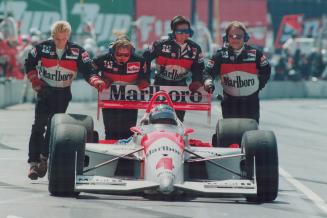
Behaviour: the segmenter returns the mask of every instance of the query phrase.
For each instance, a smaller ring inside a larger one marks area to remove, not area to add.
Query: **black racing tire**
[[[216,127],[216,133],[213,135],[212,140],[213,147],[227,147],[232,144],[236,144],[241,145],[242,138],[243,134],[247,131],[254,130],[258,130],[258,125],[256,121],[257,120],[252,119],[242,118],[224,118],[226,119],[222,119],[218,120]]]
[[[83,173],[85,150],[86,137],[87,135],[85,127],[79,125],[73,124],[59,124],[54,127],[54,130],[51,135],[50,141],[51,151],[49,159],[49,170],[48,174],[49,184],[48,188],[51,195],[56,196],[75,196],[80,193],[74,191],[75,175],[75,166],[76,152],[77,154],[76,171],[78,175],[82,175]]]
[[[51,132],[52,132],[54,127],[59,124],[73,124],[80,125],[85,127],[87,131],[87,142],[89,143],[93,143],[94,141],[94,123],[92,117],[87,115],[77,114],[71,114],[59,113],[54,115],[51,121]]]
[[[279,177],[278,160],[278,152],[276,138],[272,131],[255,130],[253,131],[248,131],[243,135],[242,144],[242,149],[245,154],[245,172],[246,176],[250,179],[254,179],[254,158],[255,160],[255,167],[256,171],[255,174],[257,182],[257,195],[253,196],[246,196],[247,201],[252,202],[262,203],[274,201],[278,194]]]

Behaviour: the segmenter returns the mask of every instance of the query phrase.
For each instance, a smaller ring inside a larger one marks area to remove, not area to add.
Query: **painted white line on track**
[[[22,161],[26,161],[26,158],[0,158],[0,161],[5,160],[13,160]]]
[[[39,198],[44,196],[47,194],[32,194],[34,195],[30,195],[22,197],[21,197],[10,199],[0,201],[0,205],[3,204],[5,204],[17,202],[28,199]]]
[[[322,198],[307,187],[293,177],[286,171],[282,168],[279,168],[279,172],[281,176],[282,176],[297,189],[305,195],[319,208],[325,213],[327,214],[327,205],[323,199]]]
[[[24,218],[22,217],[21,217],[13,215],[9,215],[5,218]]]

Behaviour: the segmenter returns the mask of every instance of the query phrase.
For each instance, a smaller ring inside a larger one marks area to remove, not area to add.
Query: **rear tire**
[[[49,172],[48,176],[49,182],[49,191],[52,195],[57,196],[75,196],[80,193],[74,191],[75,177],[75,166],[76,152],[77,154],[77,160],[76,171],[78,175],[83,175],[84,157],[85,153],[86,131],[84,127],[78,125],[70,124],[59,124],[54,127],[50,140],[51,151],[49,159]]]
[[[255,159],[255,168],[256,170],[255,174],[257,182],[257,196],[246,196],[247,201],[260,203],[273,201],[276,199],[278,192],[279,175],[278,164],[278,155],[276,139],[274,133],[271,131],[257,130],[255,131],[249,131],[244,134],[242,141],[242,149],[245,154],[245,173],[249,179],[254,179],[254,173],[253,171],[254,167],[254,157]]]
[[[72,124],[79,125],[85,127],[85,128],[87,132],[87,142],[89,143],[93,143],[94,141],[94,125],[92,117],[87,115],[77,114],[71,114],[59,113],[54,115],[51,121],[51,132],[53,132],[53,129],[56,125],[61,124]]]
[[[218,120],[216,127],[216,133],[213,135],[212,140],[213,147],[227,147],[232,144],[236,144],[241,145],[242,137],[245,131],[256,130],[258,129],[258,125],[256,121],[257,120],[252,119],[242,118],[225,118],[227,119],[222,119]]]

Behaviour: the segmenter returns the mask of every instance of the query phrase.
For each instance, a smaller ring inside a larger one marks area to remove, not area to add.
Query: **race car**
[[[249,201],[262,202],[269,202],[276,199],[278,191],[278,160],[276,139],[272,131],[258,130],[254,120],[244,119],[223,119],[218,122],[219,129],[213,138],[215,148],[210,143],[204,143],[199,140],[189,139],[189,135],[194,132],[194,129],[184,127],[183,123],[179,121],[175,113],[176,106],[195,109],[190,103],[173,103],[171,92],[158,91],[152,94],[144,116],[137,126],[130,128],[135,134],[129,139],[124,139],[112,142],[98,140],[93,127],[93,120],[89,116],[74,114],[58,114],[53,117],[51,127],[49,169],[49,192],[55,196],[74,196],[82,192],[125,195],[174,196],[191,193],[192,195],[212,197],[243,196]],[[99,105],[108,106],[108,102],[99,96]],[[204,104],[199,100],[199,104],[211,106],[211,102]],[[225,124],[230,133],[223,131]],[[117,102],[113,101],[117,108]]]

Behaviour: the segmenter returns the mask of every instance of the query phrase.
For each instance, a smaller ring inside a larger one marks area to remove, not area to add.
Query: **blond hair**
[[[125,48],[127,49],[131,52],[133,52],[134,48],[134,47],[130,41],[129,40],[127,36],[123,35],[121,36],[114,42],[112,47],[114,51],[116,51],[121,48]]]
[[[69,36],[71,32],[71,25],[66,21],[56,21],[51,27],[51,36],[53,37],[58,33],[68,33]]]
[[[233,21],[226,27],[225,31],[226,35],[228,35],[231,28],[233,27],[239,29],[240,29],[245,33],[243,34],[247,33],[246,27],[242,22],[238,21]]]

